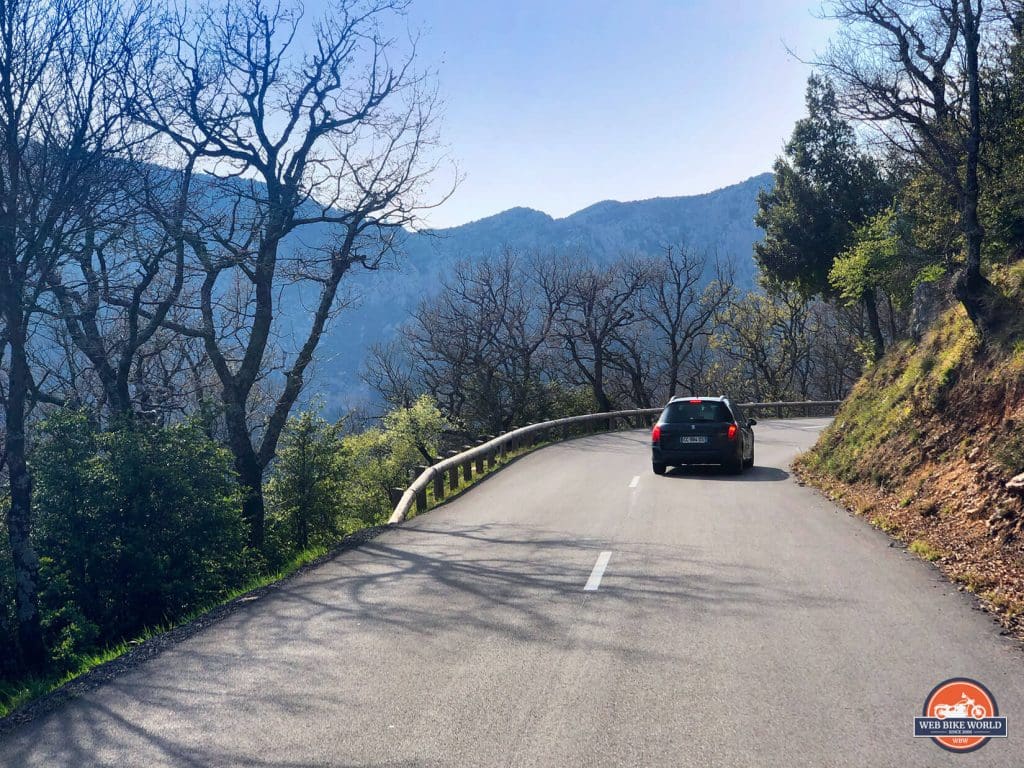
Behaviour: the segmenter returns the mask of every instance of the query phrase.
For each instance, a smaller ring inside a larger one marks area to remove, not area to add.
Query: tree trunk
[[[965,176],[961,221],[965,239],[965,264],[955,284],[954,293],[961,302],[972,322],[984,338],[993,324],[991,300],[992,296],[991,285],[981,272],[981,260],[984,231],[978,213],[980,191],[978,170],[981,144],[980,79],[978,57],[980,38],[979,26],[981,21],[969,0],[962,2],[969,103],[969,131],[966,139]]]
[[[249,545],[255,549],[261,549],[264,543],[265,517],[265,508],[263,492],[263,474],[264,466],[260,461],[253,447],[246,420],[244,403],[238,402],[233,393],[226,388],[224,395],[225,403],[225,424],[228,435],[228,445],[234,457],[234,463],[243,495],[242,513],[249,530]]]
[[[249,530],[249,545],[255,549],[261,549],[264,543],[265,533],[265,507],[263,491],[263,468],[259,465],[254,456],[236,456],[235,464],[243,494],[242,513]]]
[[[9,307],[7,318],[11,354],[7,401],[5,410],[6,428],[6,455],[10,485],[10,507],[8,513],[8,534],[12,557],[15,586],[17,633],[23,662],[29,670],[38,671],[45,665],[46,654],[41,631],[38,601],[38,582],[39,562],[31,540],[31,517],[32,481],[26,459],[25,425],[30,376],[25,346],[26,337],[18,306]]]
[[[870,336],[872,343],[872,360],[879,361],[884,354],[885,348],[885,343],[881,328],[874,289],[867,289],[864,294],[863,301],[866,312]]]
[[[606,393],[604,386],[604,367],[603,362],[599,356],[595,361],[593,379],[593,392],[599,412],[608,412],[612,410],[612,404]]]

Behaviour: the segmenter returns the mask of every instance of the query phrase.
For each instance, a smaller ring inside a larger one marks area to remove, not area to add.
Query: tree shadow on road
[[[380,709],[396,708],[413,721],[438,716],[439,702],[460,694],[453,688],[442,694],[425,681],[440,678],[456,688],[470,663],[491,653],[512,653],[526,666],[544,655],[574,653],[640,667],[686,664],[686,644],[643,642],[644,616],[673,613],[682,615],[682,626],[714,623],[724,616],[754,625],[767,614],[798,603],[802,610],[835,611],[838,599],[820,597],[812,584],[787,587],[762,567],[713,559],[698,547],[636,541],[617,553],[598,593],[582,591],[597,554],[610,544],[565,528],[505,523],[437,526],[425,521],[392,530],[282,585],[127,674],[6,735],[0,745],[0,765],[293,765],[322,764],[322,740],[330,738],[340,750],[332,764],[349,766],[356,757],[345,753],[346,739],[381,738]],[[609,625],[609,615],[626,617],[622,625]]]

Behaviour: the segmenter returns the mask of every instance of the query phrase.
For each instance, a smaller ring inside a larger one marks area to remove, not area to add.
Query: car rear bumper
[[[726,464],[737,460],[738,456],[736,450],[706,449],[676,449],[668,450],[656,446],[652,448],[652,463],[669,465],[688,464]]]

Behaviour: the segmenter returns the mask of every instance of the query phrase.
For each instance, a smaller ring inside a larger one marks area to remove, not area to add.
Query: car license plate
[[[708,440],[707,436],[681,436],[679,442],[682,444],[706,444]]]

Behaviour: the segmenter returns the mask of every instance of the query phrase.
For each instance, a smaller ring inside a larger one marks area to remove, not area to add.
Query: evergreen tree
[[[808,82],[806,101],[809,115],[798,122],[782,156],[774,163],[775,185],[759,195],[756,222],[765,232],[765,239],[755,246],[757,259],[769,280],[796,286],[805,295],[834,296],[829,277],[835,258],[851,246],[857,228],[886,208],[892,197],[892,190],[877,162],[860,149],[853,129],[839,112],[834,88],[828,80],[812,75]],[[876,356],[880,356],[884,346],[878,318],[873,288],[867,288],[863,296]]]

